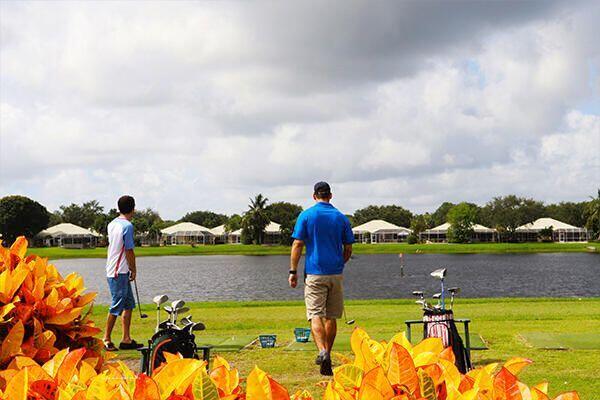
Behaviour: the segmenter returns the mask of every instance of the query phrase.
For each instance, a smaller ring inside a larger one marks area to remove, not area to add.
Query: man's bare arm
[[[352,244],[345,244],[344,247],[343,255],[344,259],[344,263],[345,263],[351,258],[352,252]]]
[[[135,254],[133,249],[129,249],[131,250],[125,250],[125,255],[130,271],[130,280],[134,280],[136,277],[137,270],[136,265],[136,261]]]
[[[304,242],[296,239],[294,241],[292,245],[290,263],[290,270],[297,271],[298,265],[299,262],[301,257],[303,248],[304,246]]]

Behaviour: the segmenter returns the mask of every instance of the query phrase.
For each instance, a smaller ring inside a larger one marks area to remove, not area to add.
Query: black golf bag
[[[141,372],[150,375],[152,371],[166,361],[164,353],[180,354],[185,358],[192,358],[199,359],[197,352],[198,350],[195,341],[195,335],[191,334],[185,329],[182,330],[178,329],[169,328],[162,329],[155,333],[148,342],[148,346],[138,350],[142,353],[141,362]]]
[[[455,364],[460,372],[464,374],[471,369],[471,362],[462,340],[456,326],[452,310],[439,310],[436,309],[424,311],[423,320],[424,325],[423,334],[424,338],[433,337],[441,338],[445,348],[451,345],[455,358]]]

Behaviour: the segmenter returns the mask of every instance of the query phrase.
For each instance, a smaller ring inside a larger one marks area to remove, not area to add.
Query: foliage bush
[[[25,256],[27,249],[27,240],[20,236],[9,249],[0,245],[0,336],[2,343],[0,350],[0,369],[5,368],[14,361],[15,356],[26,356],[39,363],[45,363],[60,350],[67,348],[73,349],[86,348],[84,357],[94,360],[96,366],[101,367],[101,341],[94,337],[101,331],[87,318],[96,293],[84,293],[84,285],[82,277],[76,274],[71,274],[63,278],[54,266],[48,263],[46,259],[35,256]]]

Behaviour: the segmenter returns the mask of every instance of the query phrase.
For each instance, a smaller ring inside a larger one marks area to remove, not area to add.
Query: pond
[[[352,299],[409,298],[413,290],[424,290],[429,295],[439,291],[439,282],[430,277],[429,273],[438,268],[448,268],[446,287],[459,286],[462,290],[461,297],[588,297],[600,295],[600,255],[581,253],[545,253],[541,254],[408,254],[404,256],[404,275],[397,254],[358,255],[346,265],[344,280],[346,297]],[[187,301],[226,300],[302,300],[302,284],[291,290],[287,285],[287,273],[289,265],[289,256],[164,256],[164,257],[138,257],[138,287],[140,291],[140,300],[144,303],[149,303],[154,295],[165,293],[171,298],[183,298]],[[98,291],[98,303],[106,304],[110,301],[104,267],[105,259],[71,259],[53,261],[63,276],[71,272],[78,272],[83,276],[88,290]]]
[[[398,256],[393,254],[358,255],[345,266],[345,292],[348,299],[410,298],[412,290],[425,290],[428,295],[439,291],[439,283],[429,276],[430,272],[438,268],[447,268],[447,287],[458,286],[462,289],[461,297],[588,297],[600,295],[600,255],[583,253],[545,253],[541,254],[474,254],[470,255],[426,254],[404,255],[404,274],[402,274]],[[295,290],[287,287],[287,273],[289,266],[289,256],[164,256],[138,258],[138,284],[142,303],[149,303],[154,295],[166,293],[171,298],[182,298],[188,301],[225,300],[302,300],[302,283]],[[88,290],[99,292],[97,302],[104,304],[110,301],[105,274],[104,259],[69,259],[52,261],[63,275],[76,271],[83,276]]]

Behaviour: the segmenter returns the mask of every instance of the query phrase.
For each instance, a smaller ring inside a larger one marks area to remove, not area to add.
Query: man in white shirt
[[[134,241],[133,226],[131,222],[135,209],[135,201],[133,197],[126,195],[118,199],[119,216],[109,223],[107,230],[108,242],[106,270],[108,283],[112,298],[112,302],[108,313],[105,334],[103,339],[105,350],[110,351],[117,351],[116,347],[111,340],[111,334],[118,316],[122,316],[123,335],[119,348],[123,350],[139,348],[143,346],[131,338],[130,330],[132,311],[136,306],[130,282],[136,279],[136,263],[134,251]]]

